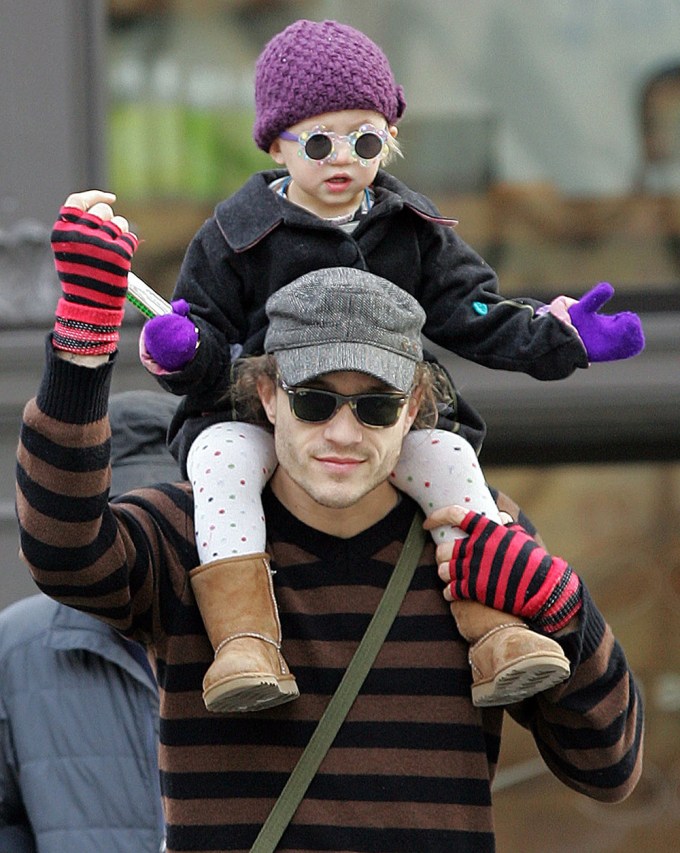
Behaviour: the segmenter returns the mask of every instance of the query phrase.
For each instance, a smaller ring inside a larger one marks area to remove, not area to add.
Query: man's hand
[[[52,233],[52,246],[63,295],[58,304],[53,336],[53,346],[58,350],[80,357],[105,356],[115,351],[123,318],[128,273],[138,242],[124,217],[114,215],[111,205],[115,200],[115,195],[97,189],[70,195],[61,209]]]
[[[437,549],[440,577],[448,584],[443,595],[448,600],[475,600],[492,608],[519,616],[545,633],[553,633],[566,626],[581,608],[582,598],[580,579],[564,560],[550,555],[517,523],[507,527],[498,524],[479,514],[454,506],[432,512],[425,524],[427,528],[448,523],[455,525],[469,535],[465,538],[439,545]]]

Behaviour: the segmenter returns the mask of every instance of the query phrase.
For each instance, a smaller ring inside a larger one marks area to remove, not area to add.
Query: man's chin
[[[365,494],[329,493],[325,491],[321,492],[309,494],[317,504],[325,508],[336,509],[340,510],[355,506]]]
[[[299,484],[318,505],[325,508],[342,510],[355,506],[375,490],[377,484],[364,482],[360,483],[339,482],[330,480],[319,482]]]

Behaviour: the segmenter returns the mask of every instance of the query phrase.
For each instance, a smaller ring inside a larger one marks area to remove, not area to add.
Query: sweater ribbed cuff
[[[46,363],[36,399],[39,409],[48,416],[62,422],[76,424],[90,424],[106,416],[114,363],[118,354],[113,354],[107,363],[94,368],[79,365],[61,358],[54,352],[51,333],[46,340]]]
[[[588,590],[585,584],[581,583],[582,605],[579,615],[581,622],[582,648],[582,659],[587,659],[596,651],[600,644],[606,628],[606,622],[602,614],[592,599]]]
[[[585,584],[581,580],[581,598],[582,606],[577,616],[578,620],[578,626],[576,630],[560,635],[551,635],[562,647],[572,666],[577,666],[592,656],[600,646],[606,629],[606,620],[593,601]]]
[[[85,305],[61,297],[57,306],[52,341],[55,348],[63,351],[87,355],[109,354],[115,351],[119,338],[119,329],[122,323],[124,314],[123,308],[108,308]]]

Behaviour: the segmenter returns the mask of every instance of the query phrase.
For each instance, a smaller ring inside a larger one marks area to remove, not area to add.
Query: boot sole
[[[480,707],[496,706],[515,703],[544,691],[564,681],[570,674],[569,661],[564,657],[542,653],[533,657],[529,656],[521,660],[513,662],[490,679],[473,683],[471,690],[473,705]]]
[[[212,686],[202,694],[206,708],[213,713],[223,714],[236,712],[240,713],[258,711],[277,706],[295,700],[300,694],[294,677],[279,679],[273,676],[254,674],[240,676]]]

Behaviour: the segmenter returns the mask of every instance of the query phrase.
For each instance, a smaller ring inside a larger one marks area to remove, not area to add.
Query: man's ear
[[[273,426],[276,421],[276,411],[277,401],[276,386],[270,377],[262,375],[257,378],[257,391],[263,408],[268,420]]]

